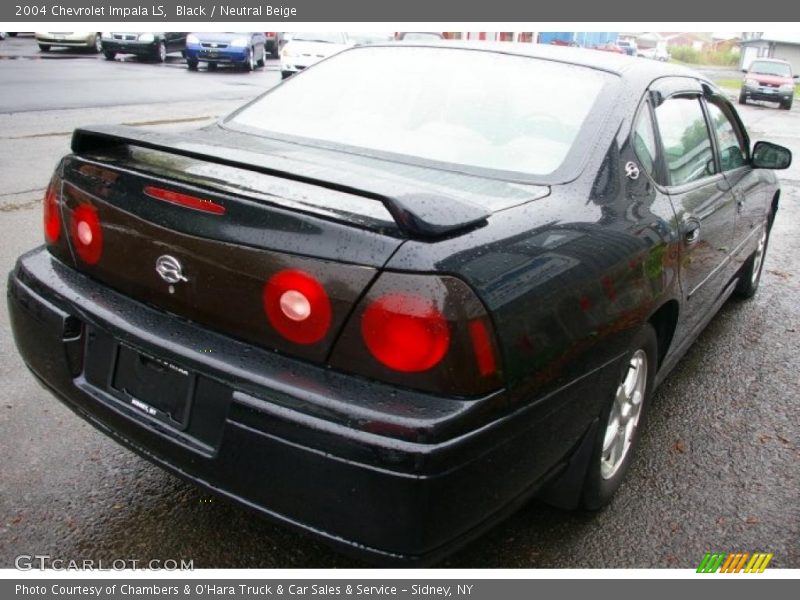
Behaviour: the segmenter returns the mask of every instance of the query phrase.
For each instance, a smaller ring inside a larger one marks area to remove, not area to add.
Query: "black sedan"
[[[291,78],[212,127],[183,135],[120,127],[79,129],[49,185],[44,202],[45,245],[21,256],[8,281],[8,303],[17,347],[34,375],[79,416],[157,465],[265,516],[377,560],[431,562],[469,540],[535,495],[562,507],[596,509],[607,503],[623,481],[645,422],[648,400],[691,343],[728,297],[755,295],[781,192],[772,170],[790,165],[790,151],[767,142],[752,144],[733,106],[709,81],[683,68],[611,54],[548,45],[370,45],[347,50]]]
[[[160,62],[165,62],[168,53],[175,52],[180,52],[184,49],[186,41],[186,32],[102,32],[102,43],[103,53],[106,59],[113,60],[117,54],[131,54],[135,56]]]

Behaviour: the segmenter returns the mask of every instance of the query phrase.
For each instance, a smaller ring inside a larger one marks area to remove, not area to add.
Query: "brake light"
[[[75,251],[83,262],[92,265],[99,262],[103,248],[103,236],[99,218],[96,210],[91,204],[81,204],[74,209],[70,224],[70,233]]]
[[[346,323],[329,358],[329,364],[334,368],[357,373],[371,379],[435,393],[466,397],[483,395],[502,387],[502,371],[499,352],[493,326],[485,307],[476,294],[464,281],[448,275],[418,274],[383,272],[369,289]]]
[[[144,193],[149,197],[192,209],[217,215],[221,215],[225,213],[225,207],[213,201],[182,193],[153,186],[145,186]]]
[[[52,244],[58,241],[61,231],[60,197],[62,192],[60,190],[61,182],[60,178],[54,176],[48,186],[44,200],[43,209],[44,230],[46,241]]]
[[[330,329],[332,314],[331,304],[327,293],[321,283],[311,275],[301,270],[284,270],[271,277],[264,286],[262,298],[265,313],[271,325],[281,336],[297,344],[313,344],[323,339]]]
[[[361,331],[364,341],[372,355],[385,366],[400,372],[417,372],[429,370],[441,361],[449,348],[450,335],[447,322],[431,300],[420,296],[402,293],[395,293],[382,296],[369,305],[364,312],[361,321]]]

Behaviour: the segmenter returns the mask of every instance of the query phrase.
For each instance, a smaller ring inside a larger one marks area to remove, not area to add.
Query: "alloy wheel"
[[[603,442],[601,457],[601,474],[604,479],[610,479],[616,474],[623,463],[629,451],[640,418],[644,396],[646,390],[648,363],[647,354],[643,349],[639,349],[631,357],[626,371],[618,387],[608,420]]]

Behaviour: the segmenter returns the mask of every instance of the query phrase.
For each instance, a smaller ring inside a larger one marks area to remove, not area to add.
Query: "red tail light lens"
[[[394,293],[382,296],[367,307],[361,319],[361,330],[364,341],[372,355],[384,365],[397,371],[406,372],[419,372],[429,370],[441,361],[449,348],[450,338],[448,323],[430,299],[403,293]]]
[[[330,329],[332,313],[330,300],[322,284],[310,274],[299,270],[284,270],[272,276],[264,286],[262,298],[265,312],[271,325],[281,336],[297,344],[313,344],[323,339]]]
[[[103,236],[100,221],[95,208],[88,204],[80,204],[73,212],[70,225],[70,234],[76,253],[84,263],[92,265],[98,263],[102,254],[103,244]]]
[[[58,241],[61,231],[61,216],[60,212],[61,180],[57,177],[53,177],[49,185],[44,199],[43,210],[44,230],[46,241],[52,244]]]
[[[334,368],[357,373],[372,379],[405,387],[454,396],[475,397],[500,389],[502,382],[500,355],[492,323],[483,304],[472,289],[463,281],[453,276],[383,272],[369,289],[346,323],[329,358],[329,364]]]
[[[478,369],[482,376],[487,377],[495,374],[497,370],[496,359],[490,335],[488,331],[486,323],[482,320],[474,320],[469,323],[469,332]]]

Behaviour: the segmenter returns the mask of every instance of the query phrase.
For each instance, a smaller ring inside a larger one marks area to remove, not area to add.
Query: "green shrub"
[[[688,46],[678,46],[670,49],[670,53],[672,58],[678,61],[691,64],[695,64],[725,66],[734,66],[738,65],[739,59],[739,54],[730,50],[707,50],[699,51],[692,47]]]

